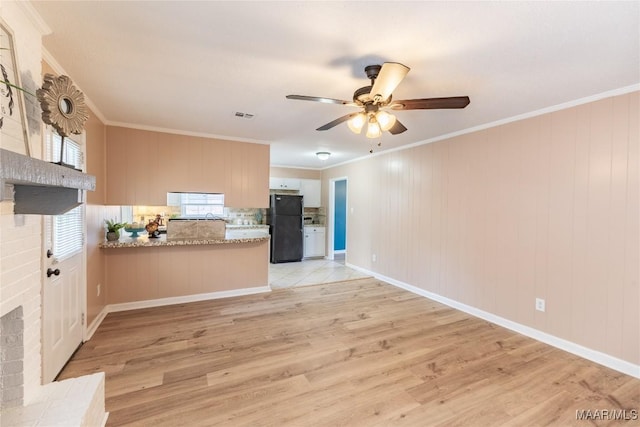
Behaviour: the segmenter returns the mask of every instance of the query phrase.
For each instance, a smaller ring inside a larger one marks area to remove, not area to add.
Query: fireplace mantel
[[[0,148],[0,200],[14,200],[14,214],[31,214],[54,215],[62,214],[82,203],[82,198],[79,190],[86,190],[95,191],[96,183],[95,177],[74,169],[47,162]]]

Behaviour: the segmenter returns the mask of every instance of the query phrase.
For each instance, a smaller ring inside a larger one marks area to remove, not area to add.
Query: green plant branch
[[[0,83],[14,88],[23,92],[27,94],[35,97],[35,94],[34,94],[23,88],[13,84],[5,80],[1,80]]]
[[[36,95],[21,87],[15,85],[3,79],[0,84],[4,84],[10,87],[12,87],[25,93],[35,97]],[[8,48],[0,48],[0,50],[11,50]]]

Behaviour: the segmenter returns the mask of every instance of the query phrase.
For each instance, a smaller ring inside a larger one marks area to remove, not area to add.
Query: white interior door
[[[82,205],[62,215],[44,217],[43,238],[44,243],[42,320],[43,339],[42,350],[43,384],[53,381],[82,341],[84,328],[83,309],[85,305],[84,287],[85,279],[84,263],[85,255],[85,221],[84,206]],[[65,139],[65,157],[64,162],[82,169],[83,157],[81,144]],[[47,152],[54,154],[48,158],[58,162],[60,137],[48,131],[46,144]]]

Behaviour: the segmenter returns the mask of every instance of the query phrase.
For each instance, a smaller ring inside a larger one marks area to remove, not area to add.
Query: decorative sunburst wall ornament
[[[71,80],[68,76],[62,75],[57,77],[48,73],[44,77],[44,82],[42,88],[37,90],[37,96],[42,108],[42,118],[45,123],[50,124],[54,127],[60,136],[66,137],[72,134],[81,134],[84,128],[84,124],[88,118],[88,114],[84,99],[83,93],[74,86]]]

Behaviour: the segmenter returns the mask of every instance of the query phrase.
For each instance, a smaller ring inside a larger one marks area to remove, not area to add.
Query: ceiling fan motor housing
[[[373,86],[366,86],[358,89],[354,92],[353,99],[354,102],[360,105],[363,105],[370,100],[369,94],[370,94],[372,87]]]
[[[370,94],[373,86],[371,85],[369,86],[361,87],[355,91],[353,96],[353,100],[356,104],[364,106],[369,103],[373,103],[374,99],[371,98]],[[377,103],[380,105],[386,105],[391,101],[392,97],[391,94],[388,99],[383,102]]]
[[[365,67],[365,72],[367,76],[371,81],[373,86],[373,81],[377,78],[382,66],[380,65],[370,65]]]

